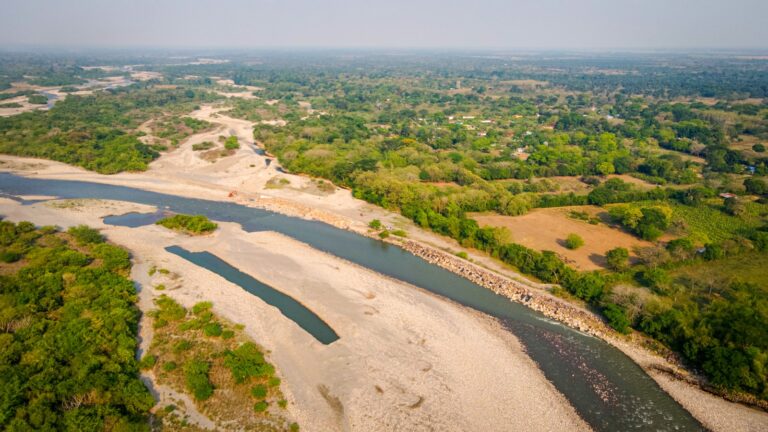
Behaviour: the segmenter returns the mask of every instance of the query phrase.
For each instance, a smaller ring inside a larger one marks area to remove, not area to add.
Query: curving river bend
[[[25,178],[0,172],[0,192],[11,195],[50,195],[65,198],[90,198],[119,200],[157,206],[158,208],[180,213],[203,214],[214,220],[239,223],[246,231],[275,231],[309,244],[313,247],[381,273],[412,284],[497,318],[522,342],[531,358],[537,362],[545,375],[596,431],[696,431],[706,429],[666,393],[626,355],[602,341],[564,326],[437,266],[431,264],[399,248],[318,222],[310,221],[231,203],[179,197],[118,186],[84,182]]]

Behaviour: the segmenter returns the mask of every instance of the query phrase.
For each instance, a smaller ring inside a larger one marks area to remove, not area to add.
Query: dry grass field
[[[629,248],[631,257],[633,247],[652,245],[621,230],[600,223],[596,225],[569,216],[569,212],[574,211],[584,212],[604,220],[607,216],[603,210],[592,206],[576,206],[534,210],[522,216],[505,216],[494,214],[474,214],[470,216],[482,226],[508,227],[512,235],[512,241],[536,250],[552,250],[568,263],[581,270],[592,270],[604,268],[606,264],[605,255],[608,250],[618,247]],[[565,239],[572,232],[584,238],[584,245],[576,250],[570,250],[565,247]]]

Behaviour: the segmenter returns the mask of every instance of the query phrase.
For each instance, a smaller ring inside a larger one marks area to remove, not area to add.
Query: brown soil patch
[[[470,216],[483,226],[507,227],[512,235],[512,241],[536,250],[552,250],[569,264],[581,270],[592,270],[604,268],[606,264],[605,255],[607,251],[617,247],[629,248],[630,254],[634,246],[650,246],[651,243],[638,239],[627,233],[602,223],[595,225],[568,216],[570,211],[581,211],[597,217],[605,218],[603,209],[591,206],[575,206],[558,208],[536,209],[523,216],[504,216],[496,214],[474,214]],[[584,239],[585,245],[576,250],[569,250],[564,245],[564,241],[570,233],[576,233]]]

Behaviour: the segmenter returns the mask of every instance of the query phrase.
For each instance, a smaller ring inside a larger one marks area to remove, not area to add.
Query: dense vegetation
[[[194,235],[199,235],[211,233],[217,229],[219,225],[209,220],[205,215],[193,215],[177,214],[172,216],[164,218],[156,222],[156,224],[171,229]]]
[[[49,227],[37,229],[28,221],[17,224],[1,221],[0,226],[0,374],[0,429],[11,431],[38,430],[94,431],[99,430],[149,430],[148,411],[154,404],[154,399],[138,377],[138,365],[135,359],[138,316],[134,284],[127,278],[130,267],[129,255],[125,250],[105,242],[97,232],[85,227],[73,228],[67,235]]]
[[[167,111],[188,111],[199,102],[212,99],[212,95],[202,92],[189,92],[179,89],[160,89],[142,88],[137,85],[131,88],[101,92],[88,96],[71,95],[59,102],[50,110],[29,112],[9,117],[0,117],[0,152],[18,155],[51,159],[79,166],[105,174],[111,174],[123,171],[141,171],[147,169],[148,163],[155,159],[165,147],[155,147],[142,143],[139,139],[140,134],[137,130],[140,124]],[[189,119],[186,124],[196,130],[205,127]],[[178,136],[169,136],[178,140]]]

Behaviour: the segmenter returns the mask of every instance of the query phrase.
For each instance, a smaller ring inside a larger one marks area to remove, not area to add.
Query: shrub
[[[222,328],[220,324],[215,322],[214,323],[210,323],[206,324],[203,328],[203,331],[206,336],[212,337],[216,337],[221,336],[222,332]]]
[[[251,389],[251,393],[255,398],[259,399],[263,399],[267,396],[268,390],[266,386],[262,384],[259,384]]]
[[[184,371],[187,388],[193,393],[195,399],[202,402],[212,396],[214,388],[210,382],[208,376],[210,367],[209,363],[200,359],[193,359],[185,363],[184,367]]]
[[[276,387],[280,385],[281,381],[279,378],[275,377],[271,377],[268,381],[268,386],[271,387]]]
[[[569,249],[574,250],[579,248],[584,245],[584,240],[578,235],[574,233],[570,233],[567,237],[565,241],[565,246]]]
[[[206,234],[214,231],[218,228],[217,224],[211,221],[206,217],[202,215],[190,215],[179,214],[162,219],[156,222],[156,224],[167,228],[192,234]]]
[[[625,309],[620,306],[613,303],[609,303],[603,307],[603,313],[606,317],[610,326],[622,334],[628,334],[630,331],[630,322],[626,314]]]
[[[195,144],[192,145],[192,150],[195,151],[199,151],[206,150],[210,149],[214,147],[214,143],[207,141]]]
[[[765,152],[766,148],[764,144],[759,143],[752,146],[753,151],[758,152],[756,153],[761,153]]]
[[[192,309],[193,314],[198,316],[202,313],[208,311],[212,308],[213,304],[210,302],[206,301],[204,302],[200,302],[194,305]]]
[[[227,329],[222,332],[221,337],[224,339],[230,339],[234,337],[235,336],[235,332],[231,330]]]
[[[14,251],[9,251],[8,250],[0,252],[0,261],[4,262],[5,263],[12,263],[17,261],[22,258],[22,254],[18,252]]]
[[[158,308],[154,313],[156,320],[163,320],[169,322],[181,320],[185,317],[187,312],[184,308],[169,297],[163,294],[154,301]]]
[[[228,150],[235,150],[240,148],[240,145],[237,137],[235,136],[230,136],[225,140],[224,145],[225,149]]]
[[[407,237],[407,232],[406,232],[403,230],[397,229],[399,230],[393,230],[391,234],[395,236],[402,237]]]
[[[752,194],[759,195],[763,195],[768,194],[768,183],[764,180],[759,178],[755,178],[751,177],[744,180],[743,184],[745,187],[747,192]]]
[[[29,103],[32,104],[39,104],[37,105],[47,104],[48,100],[49,99],[45,96],[40,94],[34,94],[36,95],[31,95],[27,97]]]
[[[610,250],[607,252],[606,257],[608,267],[616,271],[620,271],[626,268],[628,263],[629,253],[626,248],[619,247]]]
[[[254,411],[258,413],[265,412],[268,408],[268,402],[262,400],[262,401],[257,402],[254,406]]]
[[[667,272],[663,269],[656,267],[644,270],[639,276],[640,282],[649,287],[653,288],[658,291],[658,289],[669,282],[670,278]]]
[[[157,357],[153,355],[146,355],[140,360],[139,365],[140,369],[145,370],[151,369],[156,365],[157,361]]]
[[[384,239],[388,238],[390,234],[389,231],[385,230],[379,233],[379,237],[382,239]]]
[[[177,369],[178,367],[177,363],[173,362],[174,361],[170,361],[165,363],[164,363],[162,367],[163,371],[168,372],[170,372]]]
[[[173,348],[173,352],[177,354],[181,352],[186,351],[192,348],[192,342],[188,340],[184,339],[181,340],[174,344]]]
[[[705,260],[714,260],[721,259],[725,257],[725,251],[721,245],[716,243],[711,243],[705,245],[704,251],[702,255]]]
[[[368,225],[370,228],[375,229],[377,230],[382,228],[382,224],[380,220],[376,219],[373,219]]]
[[[73,227],[69,228],[68,233],[73,236],[73,237],[79,245],[83,245],[99,243],[103,243],[104,239],[102,235],[96,230],[87,226],[83,225]]]
[[[464,251],[459,251],[461,252],[457,252],[456,255],[457,256],[466,260],[467,259],[469,258],[467,253]]]
[[[229,368],[236,382],[241,383],[252,377],[264,377],[271,376],[274,372],[274,367],[266,362],[263,355],[256,345],[250,342],[246,342],[234,350],[227,350],[224,354],[224,365]]]

